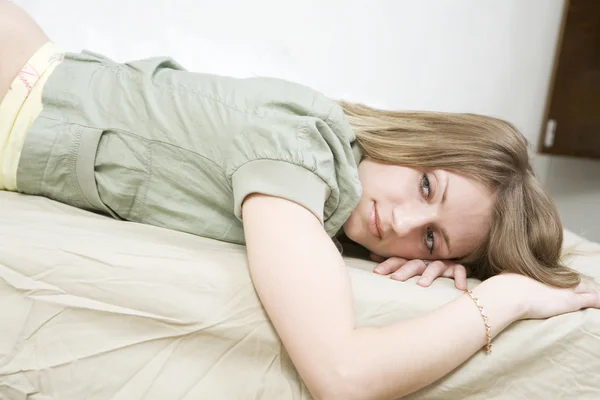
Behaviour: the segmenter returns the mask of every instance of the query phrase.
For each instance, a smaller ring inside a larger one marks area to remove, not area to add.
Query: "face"
[[[489,229],[493,204],[493,195],[483,184],[454,173],[443,170],[423,170],[383,164],[366,159],[359,164],[359,177],[363,190],[361,200],[344,225],[344,231],[349,238],[377,255],[384,257],[400,257],[410,259],[428,259],[432,260],[455,259],[468,255],[481,245]]]

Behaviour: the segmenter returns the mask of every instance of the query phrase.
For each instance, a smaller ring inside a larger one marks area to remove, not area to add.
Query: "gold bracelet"
[[[487,341],[484,347],[485,353],[491,353],[491,343],[492,339],[491,334],[491,328],[488,322],[488,318],[483,307],[480,303],[478,298],[473,295],[472,291],[467,289],[464,293],[468,294],[475,303],[478,308],[483,319],[486,330],[486,339]]]

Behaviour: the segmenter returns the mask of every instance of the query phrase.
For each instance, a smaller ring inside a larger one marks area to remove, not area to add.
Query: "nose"
[[[437,214],[437,209],[435,206],[428,204],[405,204],[394,207],[392,211],[392,228],[398,236],[406,236],[417,230],[421,230],[433,221]]]

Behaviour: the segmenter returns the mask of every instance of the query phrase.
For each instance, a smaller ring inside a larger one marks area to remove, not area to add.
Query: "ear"
[[[371,252],[369,255],[369,258],[373,261],[379,263],[380,263],[386,260],[387,258],[381,256]]]

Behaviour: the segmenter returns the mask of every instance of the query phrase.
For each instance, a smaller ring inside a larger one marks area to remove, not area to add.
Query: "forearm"
[[[344,373],[346,382],[353,382],[353,398],[370,399],[395,399],[419,389],[439,379],[463,363],[486,344],[485,328],[480,312],[471,298],[465,294],[444,306],[423,316],[380,328],[357,329],[351,337],[351,342],[346,347],[351,348],[352,352],[344,363],[346,367]],[[488,316],[493,337],[521,316],[518,302],[511,298],[501,279],[493,279],[483,283],[473,290],[474,295],[479,298]]]
[[[275,328],[294,364],[314,397],[321,400],[338,399],[395,399],[433,382],[458,366],[484,345],[485,331],[479,310],[470,298],[463,296],[451,303],[422,317],[381,328],[356,329],[349,276],[343,260],[315,217],[303,208],[288,201],[262,196],[251,196],[244,204],[244,219],[250,269],[255,288]],[[499,277],[494,277],[473,290],[487,310],[494,336],[518,317],[518,311],[506,301],[515,301]]]

